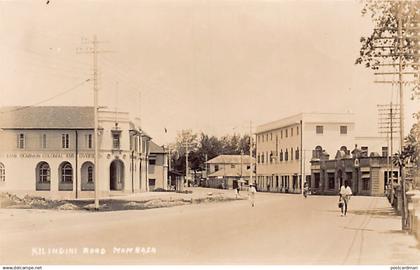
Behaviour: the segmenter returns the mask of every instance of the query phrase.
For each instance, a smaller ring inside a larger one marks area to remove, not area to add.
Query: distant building
[[[239,186],[248,185],[249,183],[251,169],[251,162],[255,164],[255,159],[248,156],[250,155],[220,155],[208,161],[207,160],[208,173],[207,186],[214,188],[222,188],[229,189],[236,188]],[[255,173],[252,174],[255,180]]]
[[[29,194],[55,198],[70,198],[93,197],[95,180],[99,178],[99,191],[101,196],[149,191],[149,182],[147,177],[149,154],[149,145],[151,138],[140,127],[137,120],[130,121],[128,113],[123,112],[99,111],[98,115],[99,121],[99,174],[97,178],[94,174],[94,107],[83,107],[49,106],[47,107],[5,107],[0,110],[0,171],[2,175],[0,183],[0,191]],[[157,181],[155,188],[161,183]]]
[[[256,181],[258,189],[265,191],[299,193],[302,188],[302,181],[311,182],[311,166],[312,150],[319,147],[328,153],[332,153],[339,149],[347,149],[353,146],[357,142],[362,143],[366,150],[380,153],[387,150],[387,143],[386,138],[376,137],[357,137],[355,133],[355,126],[354,115],[349,113],[301,113],[283,119],[258,126],[256,132],[257,177]]]
[[[345,149],[338,150],[334,159],[329,159],[329,155],[321,148],[317,148],[313,152],[311,163],[311,176],[310,187],[313,193],[325,195],[337,195],[341,186],[347,181],[354,195],[384,196],[387,185],[391,175],[387,155],[382,156],[375,153],[368,154],[360,149],[356,147],[351,153]],[[398,183],[398,168],[393,167],[394,179],[394,183]]]
[[[149,146],[149,154],[148,159],[149,163],[148,170],[148,180],[149,190],[152,191],[157,188],[168,190],[168,151],[163,148],[152,141],[150,141]]]

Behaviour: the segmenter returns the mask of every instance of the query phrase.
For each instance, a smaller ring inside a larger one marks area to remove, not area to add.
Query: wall
[[[94,163],[94,149],[89,149],[85,138],[86,134],[93,134],[93,130],[78,130],[78,155],[76,155],[76,132],[72,130],[1,130],[0,135],[0,162],[5,165],[6,175],[6,181],[0,184],[0,190],[22,194],[33,194],[55,198],[75,198],[77,193],[78,197],[93,197],[94,191],[81,191],[81,169],[83,164],[88,161]],[[130,149],[130,123],[122,116],[129,116],[123,113],[118,114],[118,126],[121,130],[120,149],[112,149],[112,138],[111,129],[115,128],[115,113],[100,112],[100,126],[102,131],[100,135],[98,168],[99,190],[101,196],[108,196],[110,192],[110,166],[113,160],[120,160],[124,168],[124,189],[118,192],[128,193],[132,192],[134,187],[135,192],[147,190],[146,175],[147,164],[145,158],[147,153],[143,153],[141,160],[140,147],[136,149]],[[50,169],[50,191],[36,191],[36,170],[37,164],[42,161],[48,162]],[[65,161],[69,162],[73,170],[73,191],[59,191],[59,165]],[[17,149],[17,136],[20,132],[25,134],[25,149]],[[63,149],[61,141],[63,133],[69,133],[69,149]],[[47,147],[42,149],[41,144],[42,133],[47,135]],[[147,150],[148,137],[142,137]],[[142,162],[142,170],[139,169]]]

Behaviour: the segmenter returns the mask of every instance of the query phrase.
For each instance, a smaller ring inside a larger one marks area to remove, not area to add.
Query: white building
[[[149,147],[148,180],[149,190],[152,191],[158,188],[163,189],[168,189],[168,174],[169,154],[168,150],[167,150],[150,140]]]
[[[347,151],[354,148],[355,144],[359,144],[363,147],[367,147],[365,150],[382,154],[386,150],[387,144],[386,138],[372,136],[368,137],[357,137],[355,127],[354,115],[349,113],[301,113],[283,119],[258,126],[256,132],[257,148],[256,146],[257,164],[257,186],[261,190],[280,192],[300,192],[302,180],[310,181],[311,173],[311,166],[310,161],[312,157],[312,151],[319,148],[334,156],[339,149]]]
[[[94,197],[94,182],[96,178],[94,174],[94,107],[7,107],[0,110],[0,190],[20,194],[30,194],[54,198],[71,198]],[[99,146],[98,175],[100,196],[149,191],[148,174],[149,144],[151,138],[143,132],[137,123],[129,120],[129,114],[124,112],[99,111]]]
[[[249,184],[249,182],[251,171],[251,163],[254,164],[255,162],[255,158],[252,158],[248,155],[220,155],[206,162],[207,169],[208,173],[208,179],[207,186],[214,188],[219,188],[234,189],[240,186],[247,185]],[[255,174],[253,172],[252,176],[255,178]]]

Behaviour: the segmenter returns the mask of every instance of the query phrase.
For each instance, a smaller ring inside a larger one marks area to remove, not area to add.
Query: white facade
[[[22,194],[28,194],[54,198],[78,198],[94,196],[94,151],[93,120],[93,108],[79,107],[39,107],[23,112],[19,112],[10,119],[5,119],[5,115],[15,113],[7,109],[0,116],[0,167],[4,168],[4,173],[0,183],[0,191]],[[149,191],[147,179],[150,137],[145,134],[138,125],[130,121],[128,113],[99,111],[99,153],[98,168],[99,192],[101,197],[118,194]],[[77,120],[65,119],[71,116],[78,115],[78,110],[82,114],[89,114],[88,116]],[[39,114],[35,119],[41,119],[34,124],[30,114]],[[62,118],[61,122],[55,119]],[[54,120],[48,121],[49,117]]]
[[[356,140],[354,115],[349,113],[303,113],[266,124],[257,127],[256,135],[257,145],[256,149],[257,161],[257,185],[259,189],[280,192],[301,192],[302,180],[309,179],[311,175],[310,161],[312,157],[312,152],[316,147],[320,147],[334,157],[338,149],[352,150],[357,142],[368,145],[370,150],[377,152],[382,153],[382,147],[387,146],[386,138],[372,137],[364,137]]]

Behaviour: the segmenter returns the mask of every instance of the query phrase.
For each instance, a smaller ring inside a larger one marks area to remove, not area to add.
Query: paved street
[[[124,264],[420,264],[420,251],[417,241],[411,236],[400,231],[400,218],[394,215],[384,198],[362,197],[353,197],[350,203],[350,212],[347,217],[340,217],[336,203],[337,197],[311,196],[305,199],[298,195],[257,193],[256,207],[251,208],[249,201],[241,201],[214,203],[145,210],[92,213],[80,211],[68,211],[0,209],[1,226],[0,231],[0,259],[3,264]],[[78,250],[76,255],[32,255],[33,248],[61,248]],[[113,254],[114,249],[131,247],[156,247],[156,253],[141,254]],[[85,248],[105,248],[106,255],[86,255],[81,251]]]

